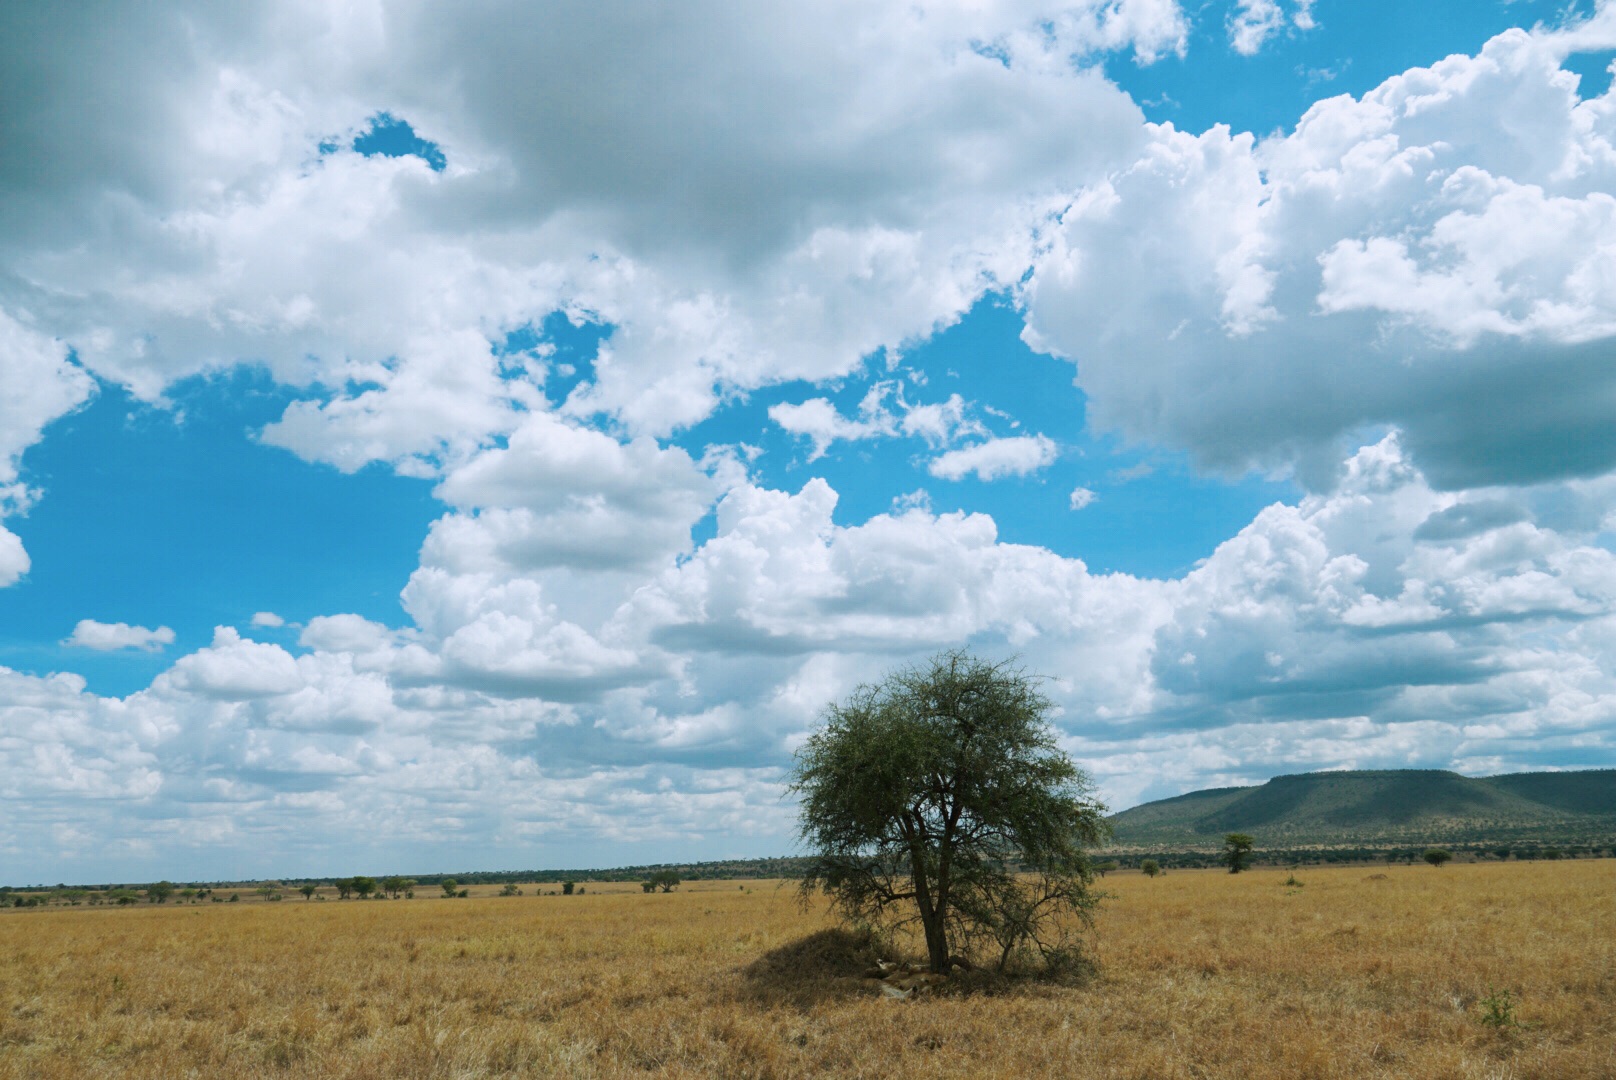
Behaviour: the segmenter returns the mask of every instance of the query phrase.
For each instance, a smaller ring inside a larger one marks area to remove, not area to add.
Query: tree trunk
[[[938,873],[934,915],[937,926],[935,941],[928,932],[928,947],[931,970],[935,973],[947,975],[952,969],[946,930],[946,913],[950,901],[951,867],[954,835],[961,812],[961,804],[956,800],[951,809],[939,843]]]
[[[948,945],[946,931],[946,897],[940,890],[937,899],[933,900],[930,884],[927,879],[924,849],[917,845],[911,852],[911,866],[913,886],[927,945],[929,969],[933,972],[947,975],[949,968]]]
[[[923,914],[922,918],[927,943],[929,967],[932,972],[945,975],[950,972],[949,953],[945,927],[945,913],[938,911]]]
[[[946,914],[949,901],[948,881],[945,872],[940,872],[929,919],[924,920],[926,933],[930,970],[935,973],[947,975],[950,969],[949,943],[947,939],[947,921]]]

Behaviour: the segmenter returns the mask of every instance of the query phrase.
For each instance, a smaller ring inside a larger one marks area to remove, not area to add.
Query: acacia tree
[[[1229,866],[1230,873],[1236,874],[1248,868],[1255,839],[1247,834],[1237,833],[1230,833],[1225,835],[1224,850],[1219,859]]]
[[[1439,867],[1452,859],[1452,854],[1448,850],[1437,848],[1430,848],[1423,853],[1423,857],[1426,862],[1435,867]]]
[[[901,925],[918,921],[925,938],[931,971],[946,973],[958,947],[997,946],[1001,967],[1017,949],[1032,945],[1050,962],[1070,948],[1067,915],[1086,925],[1094,901],[1085,849],[1102,841],[1109,831],[1087,776],[1059,749],[1046,717],[1052,705],[1021,668],[949,650],[917,668],[899,670],[826,709],[824,724],[798,751],[790,790],[800,797],[800,832],[813,855],[802,885],[804,898],[822,888],[849,920]]]

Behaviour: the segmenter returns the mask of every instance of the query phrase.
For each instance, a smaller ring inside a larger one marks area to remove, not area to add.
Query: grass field
[[[247,1077],[716,1076],[1405,1077],[1616,1078],[1616,862],[1557,862],[1297,871],[1301,887],[1286,887],[1288,872],[1111,874],[1093,945],[1099,969],[1079,986],[984,980],[911,1002],[883,998],[856,976],[865,961],[816,909],[800,911],[792,889],[768,883],[693,883],[670,895],[643,895],[636,886],[589,886],[586,895],[506,897],[37,910],[0,915],[0,1077]]]

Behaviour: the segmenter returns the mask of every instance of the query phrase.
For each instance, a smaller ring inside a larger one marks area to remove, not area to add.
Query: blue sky
[[[1269,502],[1296,497],[1297,489],[1283,478],[1198,475],[1179,454],[1126,445],[1083,424],[1083,395],[1072,385],[1070,367],[1033,352],[1018,337],[1022,325],[1011,300],[993,295],[978,302],[956,323],[891,362],[886,354],[869,357],[861,371],[826,388],[797,382],[760,391],[724,407],[676,440],[696,454],[704,445],[750,441],[762,449],[756,472],[769,486],[795,489],[814,476],[824,477],[841,495],[834,520],[851,525],[892,509],[894,499],[923,491],[933,511],[989,513],[1005,542],[1038,545],[1085,562],[1097,571],[1163,577],[1184,574]],[[907,402],[918,405],[940,403],[957,394],[974,403],[973,417],[996,437],[1046,433],[1059,444],[1053,463],[1032,475],[983,481],[977,473],[946,481],[927,472],[926,442],[920,437],[835,443],[816,459],[812,442],[769,423],[768,408],[823,396],[851,415],[874,386],[885,383],[901,386]],[[1073,511],[1070,493],[1081,486],[1094,494],[1093,512]]]
[[[651,35],[631,8],[556,12],[515,25],[498,13],[276,16],[271,7],[0,15],[1,76],[0,115],[15,147],[0,178],[0,621],[0,879],[17,882],[579,865],[776,853],[793,845],[782,770],[826,703],[899,664],[960,644],[1048,675],[1061,737],[1112,806],[1311,768],[1424,766],[1478,773],[1616,763],[1616,488],[1614,253],[1616,9],[1595,3],[1001,2],[983,5],[695,6]]]
[[[105,622],[154,622],[175,628],[178,650],[206,646],[215,625],[247,623],[261,610],[299,620],[338,609],[393,623],[403,620],[397,590],[414,566],[420,537],[441,508],[431,497],[429,483],[373,467],[351,475],[306,463],[251,438],[252,432],[279,414],[292,396],[249,367],[211,378],[195,377],[172,388],[168,408],[136,402],[117,385],[103,386],[84,408],[58,420],[24,458],[24,478],[50,492],[16,524],[34,559],[26,583],[0,592],[0,622],[7,630],[2,663],[34,674],[67,669],[82,674],[99,693],[122,695],[141,689],[173,659],[138,649],[88,653],[62,646],[83,611]]]
[[[1590,14],[1595,6],[1588,0],[1436,0],[1415,4],[1318,0],[1309,7],[1316,29],[1299,30],[1293,17],[1254,53],[1246,56],[1229,45],[1227,19],[1217,17],[1227,5],[1207,4],[1194,24],[1185,55],[1142,66],[1118,57],[1107,64],[1107,71],[1143,107],[1149,119],[1197,132],[1218,123],[1261,134],[1292,129],[1301,115],[1319,98],[1343,94],[1362,95],[1388,78],[1454,54],[1475,54],[1492,37],[1511,28],[1556,22],[1570,13]],[[1587,96],[1602,93],[1609,82],[1609,53],[1592,52],[1574,57],[1568,67],[1593,82],[1582,89]]]

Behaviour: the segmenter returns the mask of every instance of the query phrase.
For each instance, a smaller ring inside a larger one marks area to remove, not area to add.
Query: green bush
[[[1522,1027],[1514,1015],[1514,1001],[1512,992],[1508,989],[1498,990],[1489,984],[1489,994],[1478,1002],[1481,1012],[1479,1021],[1482,1025],[1502,1029]]]

